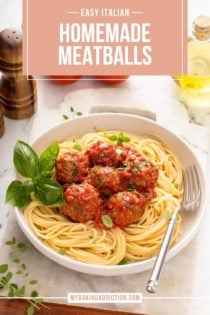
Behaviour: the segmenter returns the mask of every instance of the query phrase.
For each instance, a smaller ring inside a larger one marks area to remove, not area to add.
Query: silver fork
[[[146,289],[149,293],[155,293],[158,283],[159,278],[165,259],[175,227],[176,226],[177,218],[178,213],[182,210],[194,210],[197,205],[199,205],[201,195],[201,191],[199,178],[197,170],[195,165],[188,167],[184,172],[184,193],[183,197],[182,206],[176,209],[172,216],[169,220],[168,227],[162,242],[160,250],[155,262],[153,269],[151,273],[150,278],[147,284]]]

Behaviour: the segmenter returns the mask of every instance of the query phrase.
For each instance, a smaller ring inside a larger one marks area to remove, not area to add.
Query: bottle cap
[[[193,24],[194,28],[194,30],[193,32],[195,36],[198,40],[208,40],[208,39],[210,36],[210,17],[202,15],[200,16],[199,16],[195,19]]]

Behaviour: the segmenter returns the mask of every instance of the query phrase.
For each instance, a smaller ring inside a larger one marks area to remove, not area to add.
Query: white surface
[[[210,276],[209,265],[209,260],[202,257],[210,257],[210,248],[208,245],[208,228],[210,224],[210,213],[207,211],[203,222],[198,234],[188,246],[172,259],[166,263],[162,272],[158,292],[155,296],[149,296],[145,291],[145,285],[149,277],[149,272],[146,271],[136,275],[117,276],[113,279],[112,277],[102,277],[84,274],[75,272],[62,267],[46,258],[32,247],[25,255],[24,261],[30,268],[31,277],[39,279],[39,284],[38,288],[39,292],[42,296],[55,297],[64,297],[63,301],[66,302],[67,292],[143,292],[143,305],[132,304],[128,306],[123,304],[100,305],[100,307],[137,312],[143,311],[146,313],[158,315],[173,315],[177,314],[190,315],[209,315],[208,308],[210,304],[210,300],[204,300],[201,298],[210,296],[210,290],[208,280]],[[156,95],[152,96],[137,90],[133,90],[131,95],[130,89],[121,88],[121,94],[118,89],[91,89],[71,92],[65,98],[62,103],[60,108],[56,109],[39,111],[34,118],[34,122],[31,135],[31,140],[37,138],[43,130],[49,127],[56,122],[62,122],[62,114],[70,114],[69,110],[70,106],[74,106],[75,110],[83,111],[85,114],[93,104],[112,105],[115,103],[114,108],[123,107],[128,104],[129,109],[134,108],[138,105],[140,109],[149,109],[156,114],[157,118],[171,129],[175,130],[176,134],[184,136],[185,140],[191,145],[203,166],[206,165],[208,142],[207,134],[205,129],[199,126],[188,124],[185,110],[177,101],[161,96]],[[6,232],[5,239],[9,239],[15,234],[17,239],[25,241],[25,237],[21,232],[14,220],[14,216],[10,216],[10,220]],[[2,246],[1,251],[3,261],[8,261],[9,250],[8,246]],[[162,297],[167,299],[163,302]],[[57,283],[59,277],[59,287]],[[185,301],[181,299],[185,297]],[[188,298],[193,299],[189,301]]]
[[[210,223],[210,212],[208,211],[199,233],[190,244],[184,250],[165,265],[161,278],[161,285],[159,289],[159,293],[155,298],[150,296],[150,300],[144,298],[142,306],[133,305],[132,309],[126,305],[121,305],[122,310],[131,310],[135,312],[143,311],[155,315],[209,315],[210,305],[210,271],[209,267],[210,263],[209,229]],[[60,267],[35,251],[34,256],[28,256],[31,275],[36,279],[40,279],[40,291],[47,296],[52,295],[57,296],[59,292],[58,284],[53,282],[53,279],[60,279],[60,274],[67,275],[61,278],[66,289],[65,297],[69,291],[85,292],[97,292],[99,287],[104,291],[115,292],[119,291],[144,292],[144,287],[149,274],[146,272],[140,275],[115,277],[115,279],[107,279],[85,275],[72,271],[66,273],[66,269]],[[4,138],[0,140],[0,177],[1,181],[0,194],[0,226],[5,223],[7,214],[10,208],[4,204],[5,190],[11,179],[12,173],[12,150],[17,139],[28,140],[33,118],[22,121],[14,121],[5,119],[6,131]],[[93,87],[97,89],[103,86],[100,83],[92,81],[79,81],[70,86],[56,86],[49,82],[38,82],[39,111],[50,108],[56,109],[66,94],[70,92]],[[165,77],[161,78],[151,77],[146,78],[139,76],[133,81],[126,82],[118,88],[119,96],[123,88],[128,88],[131,96],[136,90],[140,93],[145,92],[152,94],[156,93],[175,98],[175,94],[174,85],[170,77]],[[12,26],[20,26],[22,22],[21,19],[21,0],[0,0],[0,29]],[[206,14],[210,15],[210,0],[189,0],[189,26],[194,17],[199,14]],[[194,125],[194,132],[192,135],[192,130],[186,130],[184,136],[193,142],[193,146],[196,152],[207,155],[206,148],[199,144],[202,142],[202,131]],[[39,261],[39,274],[33,274],[33,266]],[[101,307],[117,309],[118,305],[101,305]],[[161,296],[167,295],[175,298],[163,300]],[[47,263],[49,267],[47,270],[42,270],[42,265]],[[8,235],[13,235],[14,231],[10,230],[8,225],[7,231]],[[177,128],[181,122],[176,120],[176,112],[172,118],[177,122]],[[23,237],[20,231],[16,230],[19,237]],[[4,247],[1,249],[5,254],[8,249]],[[53,278],[50,270],[54,269]],[[49,279],[47,285],[45,279]],[[184,297],[194,297],[189,299]]]
[[[41,154],[52,142],[56,140],[61,141],[70,136],[79,135],[83,135],[90,132],[93,132],[93,128],[96,126],[105,130],[121,130],[141,135],[149,133],[156,134],[173,149],[184,168],[188,167],[195,164],[198,170],[200,180],[202,195],[201,206],[193,212],[189,212],[184,214],[182,229],[182,233],[177,243],[169,252],[167,256],[168,259],[172,257],[185,247],[194,236],[198,230],[202,218],[205,212],[205,205],[206,193],[204,176],[200,165],[196,157],[189,147],[182,140],[160,125],[147,119],[127,115],[111,114],[93,114],[88,116],[78,117],[58,125],[45,133],[32,144],[37,153]],[[48,257],[67,268],[82,272],[91,274],[107,276],[132,274],[149,269],[154,265],[154,258],[149,260],[144,261],[121,266],[96,266],[79,262],[60,255],[43,244],[34,234],[31,230],[26,221],[21,210],[16,209],[16,215],[20,226],[22,230],[36,248]],[[170,103],[166,103],[166,106],[170,106]]]

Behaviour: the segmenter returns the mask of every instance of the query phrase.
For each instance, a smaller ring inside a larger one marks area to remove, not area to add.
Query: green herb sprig
[[[127,136],[125,135],[121,132],[117,135],[113,135],[109,136],[108,140],[109,138],[109,140],[114,142],[115,140],[117,144],[117,146],[123,145],[121,144],[124,142],[130,142],[131,139]]]
[[[172,216],[173,213],[171,211],[167,210],[164,215],[164,217],[166,220],[170,220]]]
[[[174,187],[177,189],[179,189],[179,187],[180,187],[178,183],[174,183]]]
[[[29,248],[28,244],[21,242],[16,241],[14,236],[12,239],[5,242],[6,245],[11,246],[10,259],[12,269],[11,270],[9,264],[0,264],[0,290],[6,290],[8,298],[20,297],[22,298],[27,297],[26,299],[29,303],[27,311],[27,315],[33,315],[35,308],[39,309],[39,305],[43,305],[43,300],[39,296],[37,291],[32,288],[39,283],[34,279],[29,279],[29,274],[27,271],[27,267],[21,260],[20,255],[24,252]],[[20,277],[21,285],[15,283],[13,279],[14,277],[14,273]],[[31,292],[30,294],[27,292]]]
[[[71,113],[73,113],[77,115],[77,116],[81,116],[84,114],[82,112],[76,111],[75,110],[71,105],[70,109]]]
[[[60,255],[65,255],[67,250],[67,248],[60,248],[58,252]]]
[[[125,265],[129,263],[129,259],[126,257],[124,257],[119,263],[118,265]]]
[[[31,194],[34,193],[34,198],[42,204],[48,206],[59,206],[64,204],[63,195],[63,188],[56,180],[52,179],[53,171],[55,164],[59,151],[59,145],[57,141],[48,147],[39,157],[33,149],[26,143],[22,141],[17,141],[14,149],[13,162],[16,169],[18,173],[28,179],[24,181],[15,180],[11,183],[8,188],[6,194],[6,202],[11,204],[20,208],[25,207],[32,201]]]
[[[108,215],[103,215],[101,219],[103,224],[108,228],[112,228],[113,224],[112,218]]]
[[[73,147],[73,149],[79,152],[83,151],[82,150],[81,145],[77,142],[76,142]]]
[[[75,110],[74,107],[72,107],[71,105],[70,110],[71,115],[76,116],[74,115],[81,116],[84,114],[82,112],[78,111]],[[62,118],[65,120],[67,120],[71,118],[72,117],[68,117],[70,116],[65,114],[61,116],[63,117]]]
[[[68,120],[69,118],[69,116],[64,114],[63,116],[62,116],[64,120]]]

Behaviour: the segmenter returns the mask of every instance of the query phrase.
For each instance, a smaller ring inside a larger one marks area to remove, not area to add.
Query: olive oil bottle
[[[209,121],[210,119],[210,17],[204,16],[199,16],[194,20],[192,34],[188,40],[188,74],[184,76],[178,76],[174,77],[175,81],[178,86],[178,96],[181,101],[185,104],[189,112],[191,118],[195,120],[195,122],[203,124],[209,114]]]

